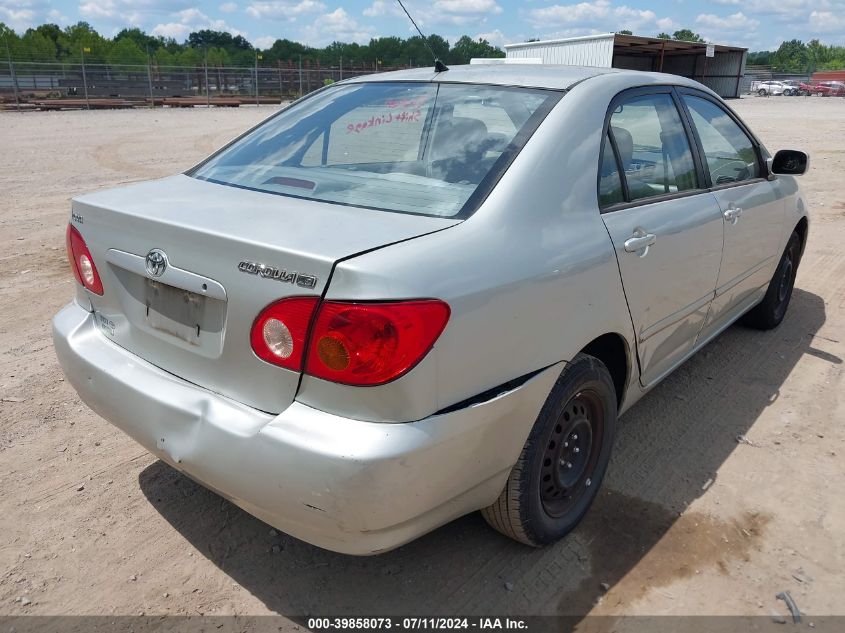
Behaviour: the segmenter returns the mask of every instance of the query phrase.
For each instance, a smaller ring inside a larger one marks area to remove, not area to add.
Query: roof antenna
[[[427,39],[422,32],[402,2],[402,0],[397,0],[401,7],[416,29],[421,37],[424,44],[434,58],[434,68],[437,73],[448,71],[450,69],[439,59],[438,59],[435,53],[429,44]]]

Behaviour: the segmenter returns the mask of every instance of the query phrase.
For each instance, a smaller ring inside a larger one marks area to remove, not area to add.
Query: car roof
[[[432,66],[360,76],[343,81],[344,84],[389,81],[416,81],[450,83],[484,84],[565,90],[583,81],[599,76],[613,74],[619,81],[628,78],[631,86],[660,83],[700,87],[699,83],[677,75],[598,67],[542,64],[498,63],[485,64],[455,65],[445,72],[435,73]]]

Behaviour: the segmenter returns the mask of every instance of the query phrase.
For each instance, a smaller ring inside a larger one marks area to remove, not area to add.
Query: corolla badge
[[[145,262],[145,269],[149,276],[154,277],[160,277],[166,270],[168,263],[166,254],[161,249],[153,249],[146,255]]]
[[[260,277],[275,280],[284,283],[294,284],[303,288],[314,289],[317,285],[317,277],[313,275],[299,273],[260,263],[249,261],[241,261],[238,265],[238,270],[244,273],[260,276]]]

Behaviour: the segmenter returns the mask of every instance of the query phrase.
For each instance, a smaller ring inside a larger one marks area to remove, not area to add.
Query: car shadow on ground
[[[312,615],[507,614],[586,614],[608,588],[606,599],[622,604],[645,590],[696,572],[698,566],[726,564],[733,557],[744,557],[765,530],[766,517],[750,512],[725,525],[689,509],[690,504],[717,481],[719,467],[741,444],[762,411],[779,397],[781,386],[804,353],[838,365],[842,360],[813,348],[813,337],[825,320],[824,301],[818,296],[796,288],[786,321],[776,330],[763,333],[734,325],[671,376],[622,417],[611,467],[599,498],[577,531],[556,545],[538,551],[512,542],[489,529],[477,513],[461,518],[397,550],[374,557],[360,558],[332,553],[271,531],[270,527],[158,461],[139,474],[140,488],[159,513],[209,560],[275,612],[292,617]],[[726,530],[742,538],[717,538]]]

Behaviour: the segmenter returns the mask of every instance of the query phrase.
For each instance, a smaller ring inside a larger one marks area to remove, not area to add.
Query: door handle
[[[730,222],[733,225],[735,225],[742,213],[742,208],[731,204],[728,209],[723,212],[723,216],[725,220]]]
[[[624,248],[626,252],[633,253],[637,253],[640,258],[646,256],[651,246],[656,243],[656,234],[646,233],[642,228],[637,228],[634,232],[632,236],[627,239],[624,243]]]

